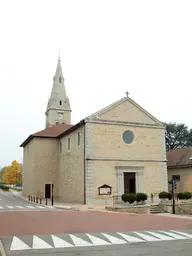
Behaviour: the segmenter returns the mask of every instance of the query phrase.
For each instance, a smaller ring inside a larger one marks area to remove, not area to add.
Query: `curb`
[[[0,238],[0,256],[6,256],[5,250],[2,242]]]

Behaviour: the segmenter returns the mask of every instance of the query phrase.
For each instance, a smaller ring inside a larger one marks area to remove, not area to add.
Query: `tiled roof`
[[[64,132],[68,130],[72,127],[73,127],[73,125],[67,124],[55,124],[55,125],[48,127],[45,129],[31,135],[19,146],[23,147],[30,141],[35,137],[44,138],[56,138],[60,135],[64,133]]]
[[[171,150],[167,152],[167,161],[168,168],[172,167],[187,166],[192,166],[192,147],[185,147],[187,148],[182,148]]]
[[[74,125],[66,124],[58,124],[51,126],[32,135],[35,137],[55,137],[59,136],[59,135],[67,130],[73,126]]]

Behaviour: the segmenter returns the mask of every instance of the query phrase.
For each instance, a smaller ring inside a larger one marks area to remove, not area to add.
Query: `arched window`
[[[59,78],[59,82],[60,84],[62,80],[60,76]]]

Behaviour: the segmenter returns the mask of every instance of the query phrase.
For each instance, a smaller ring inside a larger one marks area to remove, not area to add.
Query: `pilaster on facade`
[[[85,190],[86,202],[87,204],[91,204],[92,202],[92,187],[93,183],[92,170],[92,164],[90,160],[89,159],[91,155],[92,148],[92,144],[91,140],[92,136],[91,124],[87,123],[85,123],[85,135],[84,133],[85,139],[85,159]]]

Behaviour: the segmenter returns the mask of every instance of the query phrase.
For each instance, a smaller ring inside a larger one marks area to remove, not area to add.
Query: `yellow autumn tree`
[[[12,166],[8,166],[5,171],[2,178],[4,183],[9,184],[15,184],[21,182],[22,173],[21,169],[21,165],[15,160],[14,160],[11,165]]]
[[[16,183],[20,183],[21,182],[22,172],[21,165],[15,160],[13,161],[11,166],[14,172],[16,179]]]

